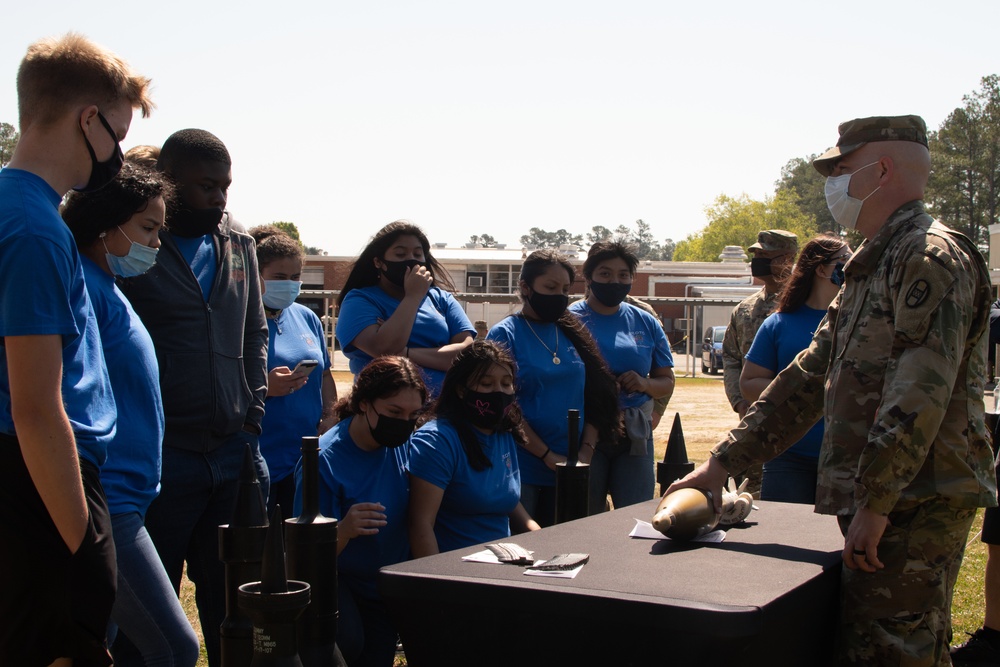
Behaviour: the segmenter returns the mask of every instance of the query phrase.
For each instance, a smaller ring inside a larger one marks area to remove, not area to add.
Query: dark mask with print
[[[752,258],[750,263],[751,275],[755,277],[767,277],[772,275],[771,258],[757,257]]]
[[[366,411],[365,416],[372,436],[379,445],[389,448],[395,448],[404,444],[413,432],[417,419],[403,419],[387,416],[376,412],[379,420],[373,429]]]
[[[92,192],[103,187],[112,181],[119,174],[124,162],[124,156],[116,136],[108,121],[99,111],[98,118],[115,143],[115,148],[110,158],[104,162],[98,161],[94,149],[85,134],[84,138],[92,163],[92,171],[87,184],[82,188],[73,188],[80,193]]]
[[[831,275],[830,280],[836,287],[842,287],[845,282],[845,275],[844,270],[845,264],[842,262],[837,262]]]
[[[404,285],[404,280],[408,269],[420,265],[425,265],[421,261],[414,259],[399,261],[392,261],[383,259],[386,268],[382,270],[383,275],[392,283],[397,286],[402,288]]]
[[[590,287],[591,291],[597,300],[607,307],[615,307],[621,304],[629,293],[631,288],[631,283],[607,283],[591,282]]]
[[[176,236],[186,238],[195,238],[216,232],[224,214],[223,208],[191,209],[181,203],[176,210],[171,213],[168,222],[168,231]]]
[[[531,295],[527,297],[527,301],[539,319],[545,322],[554,322],[559,319],[566,310],[568,303],[568,296],[564,294],[542,294],[532,291]]]
[[[475,426],[489,431],[508,430],[509,426],[506,423],[506,417],[514,402],[514,396],[501,391],[487,392],[480,392],[467,389],[463,399],[463,404],[470,422]]]

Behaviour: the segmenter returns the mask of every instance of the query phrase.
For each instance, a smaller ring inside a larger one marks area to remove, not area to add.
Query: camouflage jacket
[[[745,299],[733,309],[730,322],[723,341],[723,362],[724,384],[727,397],[734,410],[743,397],[740,388],[740,379],[745,355],[749,352],[755,336],[762,323],[773,311],[777,303],[778,293],[768,294],[764,288]]]
[[[984,415],[987,330],[991,298],[989,277],[982,254],[968,239],[932,220],[919,200],[899,208],[872,240],[863,244],[845,268],[847,280],[808,348],[771,383],[728,439],[713,450],[713,455],[730,471],[737,472],[776,455],[793,443],[822,416],[826,422],[819,462],[816,511],[829,514],[851,514],[859,507],[882,513],[907,509],[934,497],[956,507],[996,506],[996,485]]]

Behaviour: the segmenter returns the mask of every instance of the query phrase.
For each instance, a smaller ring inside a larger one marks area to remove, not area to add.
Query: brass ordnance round
[[[690,540],[711,532],[718,524],[718,516],[715,511],[711,492],[692,488],[683,488],[663,497],[655,510],[652,522],[653,527],[671,539],[680,540]]]

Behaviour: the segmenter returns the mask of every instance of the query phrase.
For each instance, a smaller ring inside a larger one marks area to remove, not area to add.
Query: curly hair
[[[802,249],[793,269],[790,277],[779,294],[775,312],[787,313],[796,311],[805,303],[811,292],[814,283],[816,269],[820,266],[829,262],[848,245],[838,237],[828,234],[821,234],[808,242]]]
[[[119,174],[107,185],[96,191],[84,193],[75,191],[70,194],[61,210],[62,217],[73,234],[78,247],[86,247],[98,239],[101,233],[125,223],[134,215],[145,210],[150,200],[161,196],[168,209],[174,197],[175,190],[169,179],[157,171],[132,162],[125,162]]]
[[[585,366],[584,410],[585,420],[596,427],[601,438],[609,440],[616,439],[622,433],[621,416],[618,399],[618,388],[616,380],[600,353],[592,336],[576,316],[567,310],[556,322],[561,331],[576,349]],[[566,271],[571,284],[576,278],[575,270],[568,257],[551,248],[533,251],[523,262],[519,280],[532,287],[536,279],[553,266],[560,266]],[[522,302],[527,299],[522,292]],[[523,317],[523,312],[517,315]]]
[[[374,259],[383,259],[386,252],[396,241],[401,236],[407,235],[417,237],[423,249],[424,261],[436,285],[454,292],[454,286],[447,271],[431,254],[429,241],[423,231],[417,226],[406,220],[397,220],[387,225],[374,235],[353,264],[347,279],[337,299],[337,304],[339,308],[347,294],[354,289],[378,284],[380,272],[374,263]]]
[[[421,418],[422,424],[436,418],[445,418],[455,427],[470,465],[475,470],[480,471],[492,466],[489,458],[484,451],[480,434],[471,423],[466,414],[459,388],[468,388],[477,384],[480,378],[494,365],[506,366],[516,378],[516,365],[512,356],[505,348],[492,341],[476,340],[473,344],[460,352],[445,376],[440,394],[430,411]],[[528,443],[523,428],[523,414],[515,401],[505,417],[504,428],[510,430],[515,441],[522,445]]]
[[[249,229],[248,232],[253,238],[256,243],[256,252],[259,269],[262,269],[273,261],[289,258],[294,259],[304,259],[304,250],[302,244],[284,231],[274,225],[261,225]]]
[[[356,377],[352,390],[349,395],[338,400],[333,408],[340,420],[362,413],[359,406],[363,400],[370,404],[377,399],[391,398],[404,389],[413,389],[418,391],[423,405],[427,400],[427,389],[419,369],[413,362],[403,357],[387,355],[375,358]]]

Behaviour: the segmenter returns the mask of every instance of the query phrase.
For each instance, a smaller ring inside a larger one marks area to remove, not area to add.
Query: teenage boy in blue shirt
[[[120,144],[129,129],[135,107],[147,117],[153,105],[148,96],[149,79],[135,74],[123,60],[81,36],[73,34],[32,43],[18,70],[17,83],[21,137],[8,168],[0,171],[0,391],[0,572],[8,573],[0,601],[0,664],[29,666],[54,664],[111,665],[104,637],[115,592],[116,565],[107,506],[98,476],[115,428],[116,410],[105,365],[96,320],[84,283],[82,265],[73,238],[58,214],[58,205],[67,190],[95,190],[113,179],[123,163]]]

